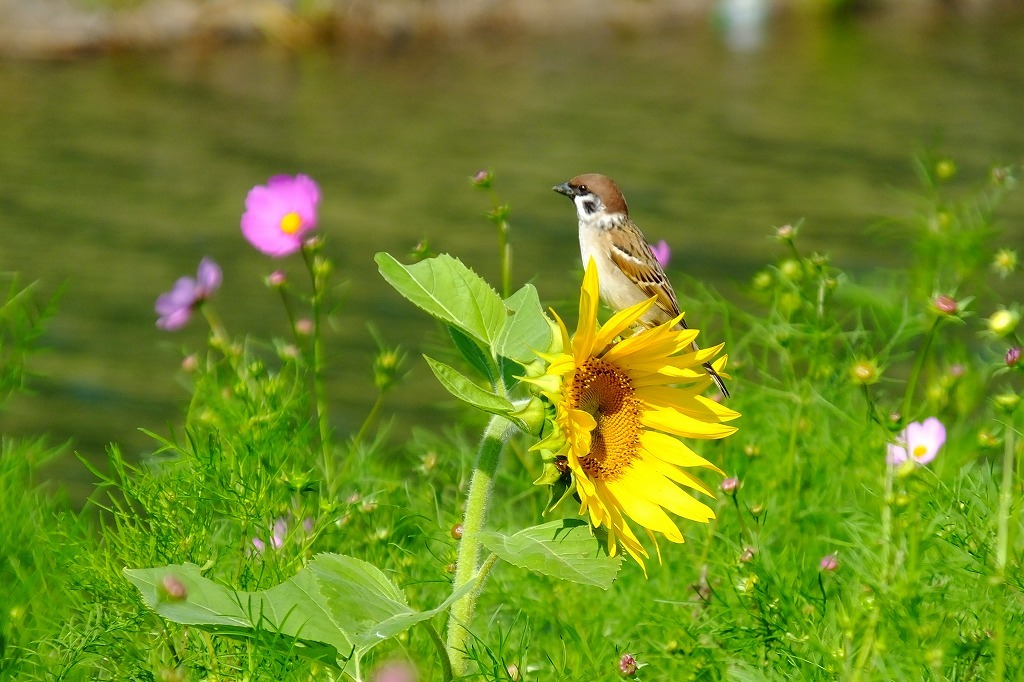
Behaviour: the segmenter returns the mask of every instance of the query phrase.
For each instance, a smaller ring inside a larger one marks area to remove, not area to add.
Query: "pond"
[[[420,239],[461,258],[494,283],[498,280],[496,232],[482,217],[490,202],[467,181],[481,167],[496,172],[498,195],[512,206],[515,282],[534,281],[544,300],[575,316],[568,302],[579,282],[573,208],[550,187],[578,173],[600,170],[619,180],[638,222],[651,240],[666,239],[675,251],[669,274],[695,277],[740,302],[752,274],[772,258],[771,228],[804,218],[804,248],[828,251],[839,266],[852,272],[901,263],[907,245],[877,226],[878,217],[908,212],[913,154],[932,149],[955,158],[962,177],[984,178],[991,163],[1020,163],[1024,154],[1024,22],[1017,16],[998,20],[870,21],[833,25],[809,21],[776,22],[759,49],[732,52],[708,24],[666,26],[654,35],[612,30],[527,37],[510,35],[353,48],[323,47],[297,53],[271,47],[237,46],[98,58],[65,63],[9,62],[0,64],[0,267],[43,282],[46,292],[66,287],[34,367],[33,395],[14,398],[0,414],[3,434],[50,434],[96,462],[112,440],[136,455],[154,447],[140,427],[164,434],[181,420],[188,396],[178,369],[184,351],[201,347],[206,330],[199,319],[175,335],[155,329],[154,298],[208,255],[223,265],[225,281],[215,303],[230,332],[285,336],[285,315],[261,279],[277,266],[301,276],[299,261],[271,262],[240,239],[238,224],[246,191],[275,173],[310,173],[324,194],[320,225],[345,288],[330,347],[332,421],[341,434],[357,429],[374,397],[370,365],[376,346],[366,324],[372,323],[387,344],[400,344],[410,352],[410,376],[384,407],[400,433],[419,423],[437,429],[459,418],[419,357],[438,338],[431,323],[384,285],[371,258],[380,250],[403,258]],[[1024,200],[1017,191],[1002,210],[1010,244],[1024,245]],[[77,495],[88,489],[89,473],[71,457],[56,473]]]

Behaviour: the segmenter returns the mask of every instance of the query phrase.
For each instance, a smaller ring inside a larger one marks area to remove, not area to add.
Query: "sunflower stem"
[[[485,429],[472,474],[463,522],[463,534],[459,547],[453,584],[453,591],[458,591],[471,581],[480,578],[478,574],[480,550],[479,536],[483,526],[500,455],[514,428],[510,421],[500,416],[493,416]],[[447,635],[447,652],[456,676],[468,675],[469,660],[467,646],[470,635],[469,628],[481,586],[480,582],[452,605]]]

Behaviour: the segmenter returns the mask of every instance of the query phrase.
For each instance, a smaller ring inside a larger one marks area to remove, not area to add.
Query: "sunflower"
[[[592,527],[606,529],[608,553],[614,557],[620,545],[642,566],[649,555],[630,526],[630,521],[642,527],[652,540],[660,558],[656,532],[674,543],[684,542],[682,535],[670,514],[705,523],[714,517],[714,512],[684,489],[713,494],[688,468],[708,468],[722,472],[676,438],[720,439],[737,431],[726,423],[740,414],[699,394],[712,383],[702,364],[716,358],[723,346],[694,351],[695,329],[674,329],[679,319],[615,340],[642,318],[655,299],[639,303],[614,315],[602,326],[597,321],[599,283],[597,270],[592,261],[587,268],[581,291],[578,328],[571,338],[563,321],[555,315],[562,336],[562,352],[538,355],[548,363],[545,374],[530,380],[553,406],[554,433],[537,445],[537,449],[552,449],[561,469],[570,473],[580,504],[580,514],[588,516]],[[712,366],[721,373],[728,357],[723,355]]]

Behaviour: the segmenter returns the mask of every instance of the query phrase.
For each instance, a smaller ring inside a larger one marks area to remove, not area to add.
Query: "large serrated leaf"
[[[495,370],[492,365],[490,357],[483,351],[478,343],[456,327],[449,324],[445,326],[454,345],[469,365],[479,372],[492,385],[495,381]]]
[[[609,557],[584,521],[573,519],[563,519],[522,530],[510,536],[491,531],[481,531],[481,542],[491,551],[504,560],[518,566],[560,579],[609,589],[617,574],[621,563],[621,556]]]
[[[499,295],[480,277],[457,259],[444,254],[407,266],[400,263],[387,253],[381,252],[375,256],[381,275],[404,297],[437,319],[455,326],[491,349],[509,313]]]
[[[235,591],[203,577],[198,566],[189,564],[142,569],[124,569],[124,574],[139,590],[147,604],[166,620],[198,627],[211,632],[230,635],[272,634],[294,639],[295,653],[335,662],[346,659],[354,653],[361,655],[377,644],[442,611],[474,585],[472,581],[435,608],[427,611],[414,611],[408,604],[402,591],[379,569],[358,559],[337,554],[320,554],[289,580],[267,590],[255,592]],[[185,587],[186,598],[171,601],[165,597],[160,583],[168,576],[173,576]]]
[[[529,427],[518,417],[513,414],[516,409],[512,402],[502,396],[496,395],[478,385],[457,370],[428,356],[423,356],[437,379],[452,395],[470,405],[488,413],[502,416],[507,418],[522,430],[529,432]]]
[[[530,284],[526,284],[503,302],[512,314],[507,316],[494,344],[495,353],[523,364],[529,363],[537,359],[535,350],[547,351],[551,341],[551,328],[542,309],[536,288]]]

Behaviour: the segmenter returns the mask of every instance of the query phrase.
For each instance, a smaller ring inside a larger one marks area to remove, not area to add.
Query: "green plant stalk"
[[[300,337],[296,325],[296,317],[290,300],[282,286],[278,289],[286,314],[291,331],[297,348],[302,348],[304,342]]]
[[[942,318],[936,318],[929,330],[922,345],[918,351],[912,371],[908,381],[901,412],[901,418],[903,424],[908,423],[910,419],[909,415],[917,383],[919,379],[927,355]]]
[[[477,574],[481,547],[479,538],[484,522],[500,455],[513,430],[511,422],[501,416],[493,416],[485,429],[472,474],[463,522],[463,535],[460,541],[452,590],[457,591],[473,579]],[[468,674],[469,659],[466,654],[470,633],[469,628],[482,582],[454,603],[451,609],[447,635],[447,650],[455,676],[461,676]]]
[[[995,569],[999,587],[1004,583],[1009,544],[1009,520],[1013,489],[1013,477],[1015,465],[1016,433],[1012,420],[1007,423],[1004,447],[1003,469],[999,495],[999,504],[997,520],[997,535]],[[1005,604],[1003,599],[996,599],[998,611],[994,636],[995,657],[993,679],[1002,680],[1005,674],[1006,622]]]
[[[886,462],[884,480],[884,495],[881,516],[882,570],[881,586],[884,592],[888,592],[889,588],[891,572],[892,550],[892,505],[894,497],[894,480],[895,472],[893,467]],[[881,615],[880,599],[877,597],[872,607],[869,623],[864,630],[865,634],[858,657],[854,665],[852,680],[859,680],[867,665],[873,649],[879,620]]]
[[[452,665],[444,642],[437,630],[433,625],[431,620],[424,621],[424,626],[439,653],[442,670],[442,678],[443,682],[450,682],[453,678],[453,674]]]
[[[316,418],[318,424],[325,483],[329,492],[334,493],[334,478],[333,455],[331,447],[329,421],[324,374],[324,351],[322,321],[322,309],[326,286],[326,278],[318,274],[312,250],[304,246],[301,250],[313,285],[313,293],[311,301],[311,311],[313,326],[312,334],[313,366],[313,383]]]
[[[220,351],[227,360],[240,381],[244,382],[249,391],[249,396],[243,396],[247,401],[259,395],[260,390],[258,384],[248,374],[244,369],[240,360],[240,354],[236,352],[221,320],[211,305],[204,303],[200,308],[210,327],[212,332],[215,346],[219,347]]]
[[[510,241],[510,226],[507,220],[502,220],[499,224],[499,236],[502,285],[503,299],[508,297],[512,294],[511,275],[512,247]]]
[[[512,294],[511,282],[511,272],[512,250],[510,239],[510,222],[501,216],[506,215],[508,211],[504,211],[493,188],[488,188],[493,208],[491,215],[498,228],[499,246],[499,255],[501,272],[502,292],[502,297],[507,298]]]
[[[374,403],[368,413],[354,439],[356,443],[362,442],[362,440],[372,424],[374,423],[384,400],[385,394],[383,390],[379,391]]]

